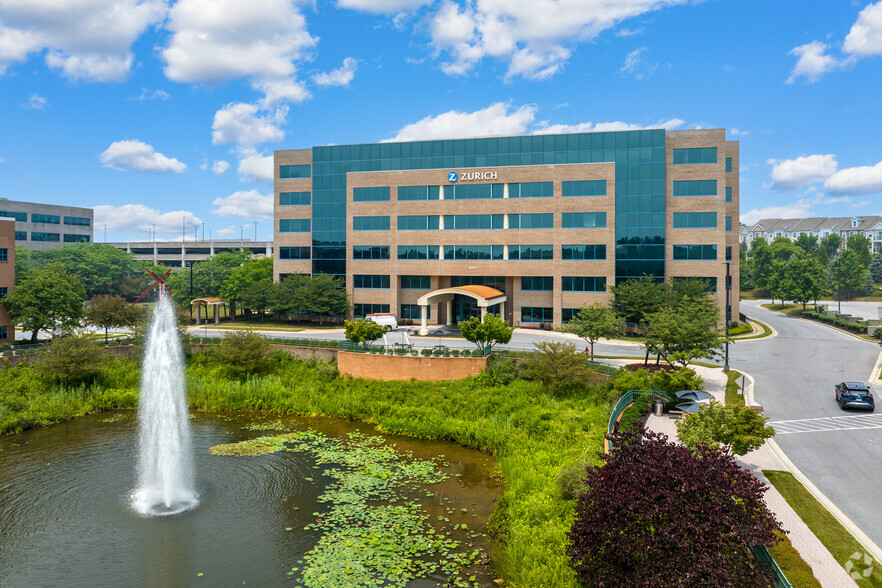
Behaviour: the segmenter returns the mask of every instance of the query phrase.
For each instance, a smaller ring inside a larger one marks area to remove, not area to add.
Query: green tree
[[[201,359],[220,367],[227,377],[243,381],[250,376],[263,375],[273,372],[278,365],[279,352],[273,350],[268,339],[260,334],[247,330],[224,332],[224,342],[219,345],[211,345],[203,354]]]
[[[819,242],[818,237],[807,233],[801,233],[793,243],[798,247],[804,251],[808,256],[813,257],[817,256],[819,251]]]
[[[475,344],[477,348],[482,350],[488,345],[492,350],[492,346],[498,343],[506,344],[510,341],[514,329],[505,321],[494,314],[489,313],[484,316],[483,322],[479,317],[471,317],[466,321],[459,323],[460,332],[466,340]]]
[[[832,260],[842,246],[842,241],[841,236],[835,233],[831,233],[820,240],[819,247],[819,255],[822,260]]]
[[[354,343],[362,343],[367,346],[374,341],[384,336],[386,332],[386,327],[367,319],[358,319],[350,321],[345,321],[345,335],[346,339]]]
[[[36,268],[51,264],[59,264],[69,273],[77,277],[85,288],[86,296],[90,298],[97,295],[118,293],[116,285],[126,277],[134,274],[137,269],[132,254],[107,244],[91,243],[75,243],[56,248],[31,252],[31,262]]]
[[[346,315],[349,309],[348,297],[342,280],[326,274],[318,274],[313,276],[301,275],[289,276],[281,281],[278,290],[278,296],[273,305],[274,309],[280,312],[292,315],[305,315],[309,317],[318,317],[320,322],[329,317],[340,317]]]
[[[535,353],[522,363],[521,376],[525,379],[542,382],[546,386],[554,393],[558,393],[588,387],[595,372],[588,368],[582,355],[576,352],[575,346],[572,342],[558,341],[542,341],[535,344],[538,353]]]
[[[248,286],[241,294],[241,302],[244,307],[254,310],[260,313],[262,322],[266,310],[271,308],[278,295],[278,285],[270,281],[259,281]]]
[[[730,446],[733,453],[737,455],[743,455],[762,446],[765,440],[775,435],[774,428],[766,425],[767,419],[754,409],[742,404],[724,405],[712,400],[711,403],[700,407],[699,412],[688,415],[676,424],[679,439],[686,445],[693,448],[700,444],[716,447],[720,445]]]
[[[250,257],[250,252],[239,250],[221,252],[193,265],[192,268],[183,268],[173,271],[168,280],[174,302],[180,305],[188,305],[193,298],[204,297],[221,297],[221,289],[227,277]],[[193,287],[191,296],[190,290],[191,270]]]
[[[791,290],[786,269],[786,262],[775,259],[772,264],[773,270],[770,279],[768,280],[767,287],[771,294],[773,305],[775,299],[780,298],[783,306],[785,298]]]
[[[874,254],[872,258],[869,266],[869,270],[871,274],[872,278],[874,282],[878,283],[882,282],[882,252],[877,252],[879,253]]]
[[[644,277],[626,280],[614,286],[610,286],[609,290],[613,293],[614,297],[612,306],[616,313],[629,323],[635,323],[639,325],[646,322],[649,315],[655,312],[665,304],[667,300],[666,287],[664,283],[649,277]]]
[[[15,249],[15,285],[20,284],[24,279],[28,271],[33,268],[33,263],[31,259],[31,255],[32,251],[16,244]]]
[[[786,296],[791,300],[802,305],[804,311],[808,302],[820,299],[825,294],[826,275],[824,270],[815,258],[803,253],[791,259],[785,266],[787,289]]]
[[[867,267],[862,264],[859,254],[852,250],[844,249],[838,257],[830,261],[828,268],[828,279],[832,290],[837,293],[837,297],[850,298],[859,293],[865,282]]]
[[[751,252],[750,265],[752,273],[751,277],[754,285],[758,288],[768,288],[773,277],[774,273],[774,255],[770,247],[763,241],[759,241],[755,240]]]
[[[617,333],[619,328],[625,322],[609,307],[600,303],[595,303],[589,306],[583,305],[562,330],[572,333],[584,340],[590,345],[590,352],[592,361],[594,356],[594,345],[601,338],[611,338]]]
[[[666,307],[650,315],[646,346],[648,351],[665,358],[671,364],[681,364],[684,368],[695,358],[712,358],[718,355],[725,341],[717,329],[720,318],[719,308],[708,298],[701,300],[691,300],[672,307]]]
[[[846,245],[846,249],[855,252],[861,264],[866,267],[869,267],[872,255],[871,250],[871,242],[869,238],[862,234],[853,234],[848,237]]]
[[[861,293],[865,296],[872,296],[876,289],[874,281],[872,275],[868,269],[865,276],[864,283],[861,289]]]
[[[11,318],[24,330],[32,332],[31,342],[36,343],[39,331],[59,327],[66,330],[79,326],[79,320],[83,314],[83,303],[85,292],[77,277],[67,272],[61,265],[52,264],[30,270],[24,279],[4,300],[4,304]]]
[[[254,284],[261,282],[271,283],[273,276],[273,258],[247,259],[239,266],[234,268],[226,275],[220,289],[220,296],[232,304],[237,305],[241,303],[245,291]]]
[[[37,370],[64,385],[76,385],[93,383],[101,374],[103,366],[108,363],[109,357],[106,352],[93,342],[81,336],[72,335],[53,339],[48,349],[41,354],[40,360],[36,365]]]
[[[773,255],[776,260],[785,262],[795,255],[802,251],[798,246],[796,246],[788,237],[778,237],[773,240],[769,247]]]
[[[100,295],[88,300],[85,307],[85,321],[89,324],[105,329],[105,343],[108,339],[108,332],[110,328],[134,327],[141,319],[142,315],[139,309],[133,306],[120,296],[106,295]]]

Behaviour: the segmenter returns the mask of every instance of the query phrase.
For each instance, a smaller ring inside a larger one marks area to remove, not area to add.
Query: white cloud
[[[567,46],[591,41],[603,32],[628,19],[673,5],[686,4],[691,0],[538,0],[514,2],[507,0],[481,0],[475,3],[445,0],[429,20],[429,30],[432,44],[438,55],[444,53],[448,58],[442,62],[442,70],[451,75],[462,75],[472,71],[485,56],[509,63],[505,78],[545,79],[559,72],[572,52]]]
[[[290,0],[180,0],[170,9],[168,29],[173,33],[169,45],[162,50],[166,76],[175,81],[192,83],[219,84],[242,78],[248,79],[255,89],[266,92],[268,106],[271,94],[275,100],[299,101],[308,98],[309,94],[296,79],[296,62],[310,58],[310,51],[318,40],[308,33],[306,21],[297,6],[297,2]]]
[[[526,105],[510,112],[511,104],[499,102],[474,112],[449,111],[435,116],[426,117],[419,121],[405,126],[398,131],[396,135],[386,141],[408,141],[491,135],[524,133],[535,117],[536,107],[532,105]]]
[[[615,32],[615,36],[619,37],[626,38],[639,35],[643,35],[645,31],[643,27],[637,29],[633,29],[623,28]]]
[[[882,54],[882,1],[865,7],[860,13],[857,20],[846,37],[843,46],[845,52],[856,56],[863,57]]]
[[[3,163],[5,160],[1,155],[0,158],[0,163]]]
[[[28,97],[28,101],[23,106],[24,108],[33,109],[44,109],[47,104],[47,100],[43,97],[36,94],[32,94]]]
[[[159,100],[164,101],[170,98],[170,94],[163,90],[157,90],[150,93],[146,88],[142,88],[140,95],[127,97],[127,100],[132,101],[141,102],[155,100]]]
[[[783,160],[770,159],[766,162],[773,166],[771,175],[772,181],[770,187],[775,190],[786,192],[790,192],[802,186],[826,179],[837,171],[838,164],[834,154],[828,154],[824,155],[817,154],[806,156],[801,156],[795,159]]]
[[[220,237],[229,237],[235,235],[239,228],[235,226],[229,226],[213,232]]]
[[[220,175],[224,173],[230,167],[230,163],[224,160],[217,160],[213,162],[212,170],[216,175]]]
[[[414,10],[426,4],[430,4],[435,0],[337,0],[337,7],[373,13],[398,13],[404,11]]]
[[[115,232],[134,231],[142,232],[152,230],[155,224],[157,233],[175,234],[180,237],[182,229],[182,223],[186,222],[188,229],[203,222],[191,212],[182,210],[166,212],[164,213],[140,204],[130,204],[121,206],[105,205],[94,206],[94,226],[98,227],[106,224],[110,230]]]
[[[729,133],[733,136],[748,136],[750,133],[750,131],[744,131],[734,127],[729,129]]]
[[[787,81],[788,84],[793,84],[797,78],[804,76],[809,83],[815,83],[826,73],[840,67],[841,62],[833,56],[827,54],[828,45],[819,41],[812,42],[796,47],[788,53],[798,58],[797,62]]]
[[[250,146],[269,141],[281,141],[286,136],[280,127],[285,121],[288,110],[287,106],[280,107],[265,115],[260,115],[258,106],[251,104],[234,102],[227,105],[216,112],[212,128],[212,138],[215,145],[227,143],[233,143],[243,146]]]
[[[643,55],[648,47],[641,47],[630,52],[626,56],[625,61],[620,70],[621,73],[631,76],[638,80],[651,76],[657,70],[659,63],[653,63],[645,59]]]
[[[877,193],[882,193],[882,161],[873,166],[861,166],[843,169],[838,171],[826,179],[824,186],[827,193],[832,194],[846,194],[851,195]]]
[[[595,123],[591,122],[580,123],[572,125],[560,124],[543,126],[533,131],[538,134],[557,134],[572,133],[621,131],[651,129],[665,129],[669,130],[681,127],[686,122],[678,117],[663,121],[659,121],[653,124],[644,125],[617,121]]]
[[[152,146],[137,140],[125,140],[112,143],[99,157],[104,166],[112,169],[123,170],[131,170],[155,173],[171,173],[180,174],[187,168],[185,164],[173,158],[169,158],[160,153],[155,152]]]
[[[780,206],[773,206],[757,209],[753,209],[740,215],[740,222],[749,226],[757,222],[762,219],[777,218],[804,218],[812,216],[810,210],[813,202],[806,200],[801,200],[792,204]]]
[[[340,68],[327,72],[319,73],[313,77],[315,83],[320,86],[348,86],[353,79],[357,68],[357,60],[351,57],[347,57]]]
[[[272,184],[274,177],[274,159],[272,155],[265,156],[252,150],[243,153],[238,165],[237,171],[242,181]]]
[[[264,195],[255,190],[248,191],[238,191],[225,198],[217,198],[211,203],[218,208],[211,211],[215,215],[226,218],[246,218],[264,220],[273,218],[273,194]]]
[[[45,61],[51,68],[59,69],[66,78],[104,82],[121,80],[128,74],[133,60],[131,45],[149,27],[162,21],[167,11],[167,0],[93,0],[74,2],[54,0],[4,0],[0,6],[0,76],[13,63],[27,59],[29,54],[46,51]]]

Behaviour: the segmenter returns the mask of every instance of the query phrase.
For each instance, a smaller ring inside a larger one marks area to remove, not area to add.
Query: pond
[[[5,586],[292,586],[405,586],[412,588],[442,585],[490,586],[494,577],[487,555],[491,549],[483,528],[501,490],[493,458],[449,442],[432,442],[389,436],[378,439],[371,425],[319,418],[264,418],[254,415],[191,415],[199,506],[175,517],[150,518],[139,515],[131,507],[130,494],[135,483],[136,413],[104,413],[0,439],[0,585]],[[253,448],[256,438],[265,436],[283,450],[256,456],[228,455],[230,448]],[[292,442],[281,446],[279,435]]]

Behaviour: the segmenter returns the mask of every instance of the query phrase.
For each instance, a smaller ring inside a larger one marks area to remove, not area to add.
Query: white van
[[[397,320],[394,314],[390,313],[376,313],[374,314],[367,314],[365,318],[378,324],[385,326],[387,331],[390,331],[398,328]]]

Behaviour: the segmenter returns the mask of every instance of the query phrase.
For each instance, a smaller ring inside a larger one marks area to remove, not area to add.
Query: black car
[[[858,382],[843,382],[835,385],[835,397],[841,408],[851,407],[868,409],[870,412],[874,412],[874,398],[871,390],[868,385]]]

